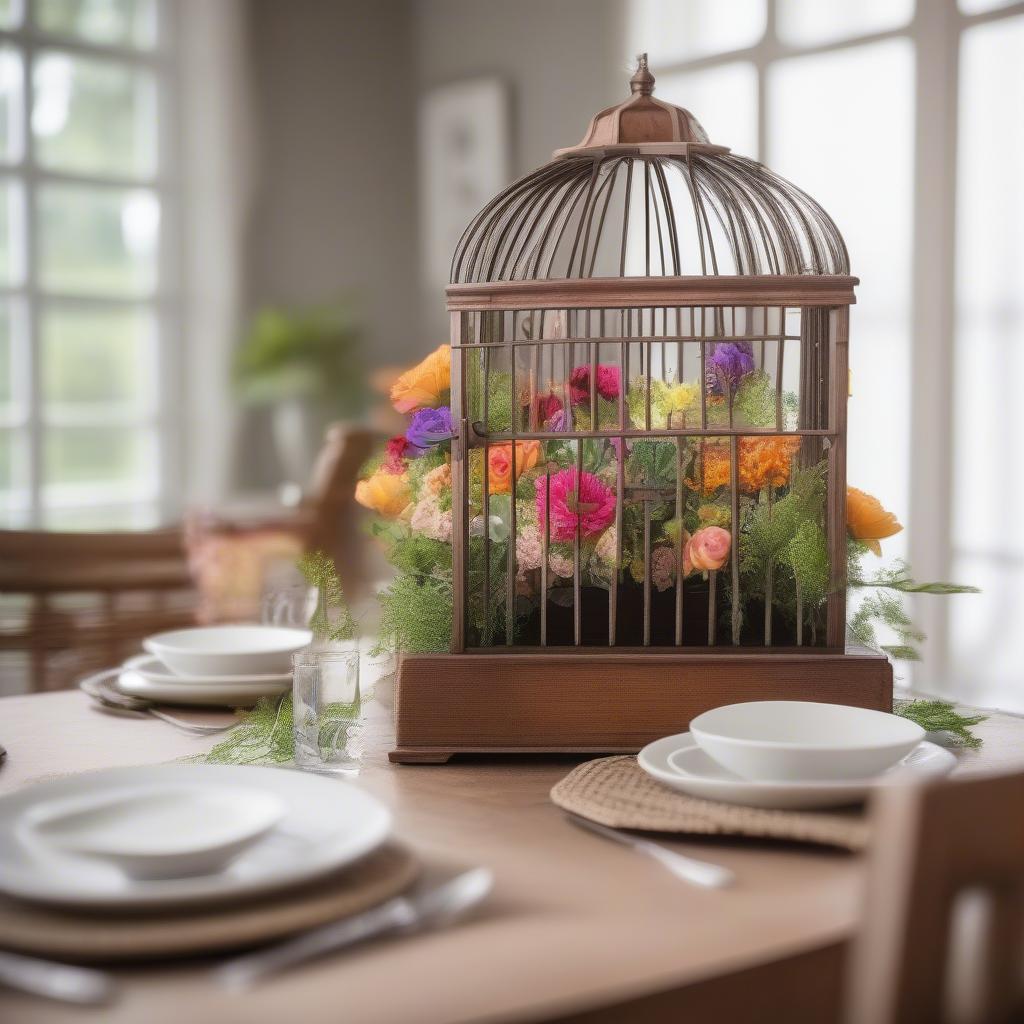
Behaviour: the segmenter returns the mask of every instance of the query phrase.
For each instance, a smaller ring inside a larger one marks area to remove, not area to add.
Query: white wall
[[[312,304],[350,291],[360,302],[370,331],[370,355],[377,364],[407,359],[416,316],[407,292],[415,267],[415,131],[412,70],[413,40],[409,5],[399,0],[347,3],[318,0],[251,0],[250,54],[254,73],[254,102],[259,114],[259,184],[249,241],[249,296],[252,303]]]
[[[476,76],[498,76],[509,86],[511,98],[511,167],[514,179],[547,162],[554,150],[580,141],[594,112],[627,96],[629,73],[619,58],[618,31],[623,15],[621,2],[614,0],[419,0],[414,4],[416,57],[415,85],[420,95],[433,87]],[[432,339],[448,336],[443,294],[421,294],[421,324]]]

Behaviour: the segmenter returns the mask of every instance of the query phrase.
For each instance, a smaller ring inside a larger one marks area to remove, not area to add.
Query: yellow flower
[[[405,372],[396,380],[391,389],[391,400],[397,411],[404,414],[423,408],[434,407],[445,404],[450,386],[450,346],[446,344],[441,346],[413,368]]]
[[[358,482],[356,486],[355,498],[361,505],[375,511],[385,518],[390,519],[397,518],[409,503],[411,494],[406,475],[377,472],[367,479]]]
[[[852,537],[863,542],[877,556],[881,555],[880,540],[891,536],[901,531],[903,527],[892,513],[887,511],[876,498],[854,487],[847,487],[847,519],[848,531]]]
[[[697,403],[699,392],[698,386],[693,383],[680,383],[668,387],[658,404],[665,414],[668,426],[680,426],[684,420],[682,415],[694,408]],[[677,420],[673,420],[674,414],[679,414]]]

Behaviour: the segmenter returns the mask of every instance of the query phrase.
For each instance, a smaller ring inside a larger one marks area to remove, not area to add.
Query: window
[[[155,0],[0,0],[0,525],[8,528],[105,529],[152,527],[166,515],[173,489],[169,417],[175,370],[168,338],[171,327],[169,232],[174,203],[168,153],[170,89],[169,2]]]
[[[898,673],[923,690],[1024,710],[1024,696],[1013,678],[1024,658],[1024,634],[1014,626],[1024,615],[1024,535],[1013,518],[1024,500],[1020,469],[1024,437],[1015,389],[1024,377],[1024,205],[1018,185],[1024,172],[1024,81],[1018,67],[1024,48],[1024,2],[1016,0],[739,0],[734,4],[631,0],[630,52],[647,50],[658,81],[657,95],[691,109],[714,141],[764,161],[811,193],[834,216],[848,243],[853,271],[862,279],[852,317],[849,482],[877,495],[910,529],[886,543],[886,556],[908,556],[918,576],[976,584],[985,590],[978,598],[916,598],[913,613],[929,635],[923,666]]]

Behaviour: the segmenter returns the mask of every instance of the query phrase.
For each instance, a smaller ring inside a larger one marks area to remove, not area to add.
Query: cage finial
[[[629,81],[632,94],[651,95],[654,90],[655,78],[648,68],[648,54],[644,52],[637,56],[637,70]]]

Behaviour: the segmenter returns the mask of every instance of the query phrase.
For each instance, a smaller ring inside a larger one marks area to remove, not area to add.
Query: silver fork
[[[79,1005],[97,1005],[109,1003],[117,992],[112,976],[104,972],[0,951],[0,983],[25,992]]]
[[[206,735],[226,731],[234,726],[234,722],[222,725],[214,725],[185,721],[154,707],[152,703],[142,698],[120,693],[108,680],[123,671],[119,668],[93,674],[80,681],[79,688],[103,706],[128,714],[135,714],[141,717],[149,715],[174,726],[184,731],[200,735]]]
[[[721,888],[732,884],[735,879],[734,873],[725,867],[685,856],[653,842],[624,833],[574,814],[567,814],[569,821],[581,828],[631,848],[654,859],[679,879],[704,888]]]

